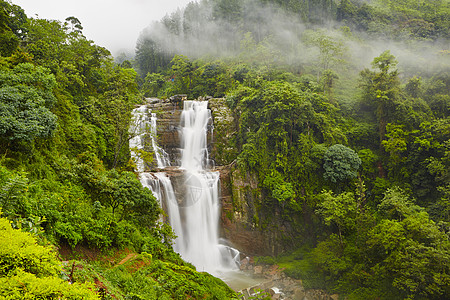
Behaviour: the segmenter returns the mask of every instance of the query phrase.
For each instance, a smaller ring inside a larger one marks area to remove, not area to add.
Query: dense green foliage
[[[127,263],[114,269],[109,270],[105,275],[109,280],[118,286],[122,286],[124,292],[136,299],[234,299],[235,295],[229,287],[225,285],[222,281],[206,273],[201,273],[194,271],[191,267],[177,265],[170,262],[165,262],[158,260],[149,261],[142,257],[138,257]],[[145,266],[136,270],[132,269],[141,264]],[[133,274],[130,274],[130,270],[133,270]]]
[[[93,286],[90,284],[80,284],[76,283],[72,285],[60,278],[61,268],[61,263],[57,258],[51,248],[38,245],[35,239],[28,233],[12,228],[8,220],[4,218],[0,218],[0,260],[1,264],[0,273],[0,296],[5,299],[34,299],[39,298],[58,299],[100,299],[92,290]]]
[[[41,67],[35,68],[31,63],[17,65],[12,71],[3,72],[0,74],[1,94],[1,131],[2,143],[7,143],[11,141],[25,142],[29,142],[35,138],[43,138],[48,137],[53,133],[56,128],[56,116],[49,110],[55,101],[52,91],[56,83],[54,77],[49,74],[47,70]]]
[[[186,263],[172,249],[173,232],[169,225],[158,222],[162,211],[151,191],[143,187],[133,169],[134,164],[130,157],[128,142],[132,135],[129,131],[132,109],[143,100],[139,87],[139,78],[129,62],[117,66],[108,50],[98,46],[84,36],[78,18],[70,17],[64,22],[27,17],[21,8],[7,1],[0,2],[0,217],[0,298],[13,299],[125,299],[183,299],[187,298],[206,299],[233,299],[236,295],[224,283],[208,274],[199,274],[193,266]],[[37,244],[52,244],[63,252],[67,247],[71,251],[91,251],[99,253],[112,253],[127,249],[137,256],[141,253],[151,253],[151,265],[137,272],[103,265],[94,267],[95,261],[76,262],[61,269],[61,262],[49,246],[41,246]],[[85,277],[75,278],[75,264],[82,264]],[[102,280],[109,284],[111,291],[105,289]],[[141,284],[149,284],[143,291]]]
[[[357,154],[351,149],[347,147],[340,144],[336,144],[328,148],[324,155],[324,177],[334,183],[339,182],[345,182],[346,180],[353,179],[357,177],[357,171],[361,165],[361,161]]]
[[[143,32],[136,48],[136,64],[144,81],[143,92],[148,96],[166,97],[178,92],[192,97],[205,96],[225,97],[236,123],[227,141],[239,151],[229,162],[235,160],[242,174],[252,173],[258,180],[258,190],[252,191],[261,202],[255,203],[252,227],[279,232],[283,237],[276,241],[291,255],[268,259],[280,263],[290,276],[301,278],[308,287],[322,288],[345,295],[350,299],[446,299],[450,296],[449,199],[450,192],[449,159],[449,119],[450,89],[448,35],[450,6],[448,1],[354,1],[267,1],[249,0],[227,1],[212,0],[191,3],[183,10],[178,10]]]

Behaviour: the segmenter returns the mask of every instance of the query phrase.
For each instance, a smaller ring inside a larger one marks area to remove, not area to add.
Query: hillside
[[[69,17],[64,22],[27,17],[19,6],[0,0],[0,206],[1,210],[0,247],[0,297],[10,299],[32,299],[44,297],[50,299],[221,299],[238,297],[235,293],[221,281],[208,274],[196,272],[193,266],[183,261],[172,249],[173,232],[169,226],[158,222],[161,208],[149,189],[144,189],[133,171],[134,167],[128,147],[131,112],[135,105],[142,101],[137,73],[127,64],[117,65],[108,50],[98,46],[83,36],[82,26],[77,18]]]

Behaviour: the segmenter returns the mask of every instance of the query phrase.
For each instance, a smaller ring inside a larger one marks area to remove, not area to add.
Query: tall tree
[[[398,72],[396,68],[397,62],[396,58],[388,50],[383,52],[380,56],[375,58],[372,62],[372,68],[376,70],[373,71],[366,69],[361,72],[361,87],[363,88],[364,96],[364,101],[374,108],[376,117],[378,121],[380,144],[385,138],[387,123],[395,121],[395,109],[396,103],[400,98],[400,82],[398,78]]]
[[[53,133],[56,128],[56,117],[50,110],[56,100],[53,94],[53,89],[56,84],[54,76],[48,73],[50,71],[42,67],[36,67],[31,64],[27,63],[25,64],[20,64],[13,69],[0,71],[0,141],[2,141],[2,145],[8,145],[12,142],[31,142],[36,138],[43,138],[48,137]]]

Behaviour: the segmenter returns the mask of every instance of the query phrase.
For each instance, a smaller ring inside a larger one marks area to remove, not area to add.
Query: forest
[[[115,60],[109,51],[83,36],[83,26],[75,16],[59,21],[27,17],[22,8],[9,1],[0,1],[0,296],[9,299],[239,299],[223,281],[198,271],[172,250],[173,231],[158,220],[162,211],[151,192],[140,185],[128,147],[131,110],[146,97],[166,98],[183,93],[190,99],[207,96],[224,98],[236,122],[225,156],[244,173],[256,175],[263,197],[253,220],[255,229],[264,230],[276,215],[291,229],[278,256],[256,258],[259,262],[280,265],[289,277],[301,279],[306,287],[339,294],[342,299],[448,299],[450,295],[450,6],[449,0],[196,0],[143,30],[137,42],[134,60]]]

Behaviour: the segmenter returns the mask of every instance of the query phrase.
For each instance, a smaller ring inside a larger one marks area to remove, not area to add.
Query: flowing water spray
[[[152,147],[158,168],[164,168],[171,165],[168,154],[163,149],[159,147],[156,141],[157,132],[156,129],[156,114],[151,112],[145,104],[139,107],[134,109],[132,113],[133,116],[129,131],[132,137],[129,141],[129,146],[131,150],[131,156],[136,165],[136,171],[140,173],[144,172],[145,166],[143,159],[139,156],[139,151],[144,151],[145,140],[148,134],[151,140]],[[150,119],[148,116],[150,112]]]
[[[212,163],[209,158],[207,139],[208,134],[212,129],[212,120],[207,101],[184,101],[184,106],[181,117],[181,163],[179,170],[183,174],[179,177],[182,184],[176,183],[178,192],[175,191],[174,184],[169,176],[165,172],[143,173],[144,167],[139,165],[144,162],[133,153],[131,153],[137,164],[137,171],[141,173],[141,182],[153,192],[167,212],[170,223],[177,237],[174,244],[174,250],[179,253],[187,261],[193,264],[200,271],[206,271],[215,275],[219,276],[225,272],[238,269],[239,257],[238,251],[221,243],[218,236],[220,214],[219,191],[219,173],[211,171]],[[146,121],[144,114],[148,115],[148,108],[139,107],[133,111],[134,121],[130,129],[146,127],[137,123],[148,122],[152,138],[152,146],[157,156],[165,152],[156,144],[156,117],[153,113],[150,122]],[[156,156],[158,167],[163,168],[170,165],[166,155],[161,155],[160,159]],[[130,149],[143,147],[143,137],[130,140]]]
[[[142,173],[145,167],[143,159],[137,154],[139,150],[143,150],[144,146],[144,142],[143,141],[145,132],[148,124],[147,115],[147,106],[143,105],[133,110],[132,115],[133,116],[129,131],[132,137],[129,141],[129,146],[131,150],[131,159],[135,162],[136,166],[136,172]]]

